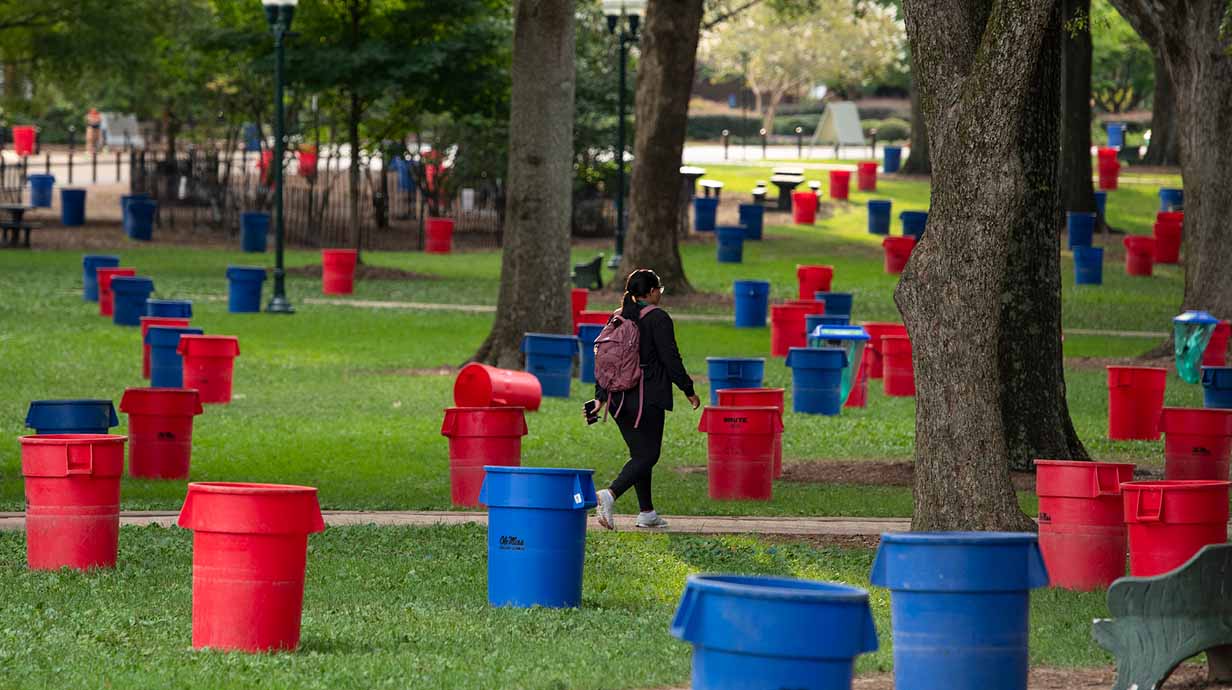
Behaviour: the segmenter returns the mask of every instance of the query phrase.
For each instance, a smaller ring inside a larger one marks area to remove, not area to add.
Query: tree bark
[[[350,148],[350,155],[348,201],[348,216],[352,231],[354,249],[360,253],[362,249],[362,228],[360,212],[360,139],[359,130],[362,110],[359,96],[353,91],[350,95],[348,115],[348,141]]]
[[[572,334],[569,288],[569,271],[575,79],[575,38],[574,3],[569,0],[516,0],[514,11],[509,159],[501,281],[497,313],[491,332],[473,359],[505,368],[522,368],[521,342],[525,332]]]
[[[1175,94],[1172,82],[1167,69],[1162,60],[1157,56],[1155,60],[1155,73],[1151,128],[1151,138],[1143,161],[1144,165],[1165,166],[1180,166],[1180,148],[1176,122]]]
[[[679,211],[681,178],[679,174],[687,128],[688,103],[694,78],[695,60],[704,4],[703,0],[650,0],[646,11],[637,79],[635,114],[636,127],[630,195],[630,221],[622,264],[613,282],[622,287],[625,275],[638,268],[653,268],[673,295],[691,292],[680,255],[675,229]]]
[[[1221,33],[1228,10],[1227,0],[1110,0],[1161,59],[1172,82],[1185,195],[1185,230],[1183,240],[1185,287],[1181,309],[1203,309],[1222,319],[1232,318],[1232,240],[1232,177],[1225,169],[1232,156],[1232,66],[1232,36]]]
[[[1056,254],[1056,137],[1042,147],[1033,138],[1050,122],[1056,130],[1057,91],[1055,56],[1041,63],[1045,35],[1056,31],[1057,0],[904,0],[903,6],[932,154],[933,176],[929,229],[907,266],[894,295],[913,342],[917,395],[915,504],[913,530],[1034,530],[1034,524],[1020,509],[1009,475],[1011,454],[1028,434],[1006,425],[1007,412],[1022,413],[1005,400],[1019,391],[1005,389],[1027,376],[1012,369],[1042,364],[1045,383],[1061,365],[1046,360],[1059,353],[1059,328],[1047,322],[1036,326],[1034,335],[1016,331],[1031,314],[1043,314],[1060,300],[1034,291],[1058,278],[1048,272],[1049,258],[1027,256],[1029,245],[1047,246],[1045,253]],[[1036,264],[1030,287],[1016,288],[1014,271]],[[1042,395],[1050,399],[1063,391],[1063,383]],[[1050,89],[1045,106],[1030,102]],[[1045,353],[1026,355],[1032,344]],[[1033,343],[1015,343],[1014,338],[1033,339]],[[1005,304],[1025,297],[1027,304]],[[1037,83],[1047,75],[1051,85]]]
[[[1097,212],[1092,181],[1091,146],[1092,42],[1090,20],[1090,0],[1061,0],[1061,47],[1060,56],[1062,83],[1060,88],[1061,118],[1060,163],[1058,177],[1062,211]]]
[[[911,117],[910,152],[900,171],[904,174],[926,175],[931,174],[932,170],[929,151],[927,126],[921,103],[920,91],[913,68],[910,83]]]

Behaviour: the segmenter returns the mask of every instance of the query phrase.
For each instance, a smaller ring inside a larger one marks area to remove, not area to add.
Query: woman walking
[[[695,411],[700,405],[693,382],[685,369],[675,338],[672,318],[659,306],[663,293],[663,286],[657,274],[648,269],[639,269],[629,274],[620,312],[614,314],[608,326],[622,319],[636,324],[639,350],[640,384],[624,390],[608,390],[596,383],[597,414],[605,403],[615,420],[628,447],[630,458],[617,477],[608,487],[597,492],[597,517],[600,525],[614,530],[613,503],[631,487],[636,491],[640,510],[635,526],[645,528],[663,528],[667,523],[655,510],[652,498],[652,470],[660,458],[666,413],[673,409],[673,384],[681,390]]]

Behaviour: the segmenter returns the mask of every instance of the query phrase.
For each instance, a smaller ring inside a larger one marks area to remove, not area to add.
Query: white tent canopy
[[[867,142],[864,137],[858,110],[854,102],[833,102],[828,104],[812,137],[811,144],[831,144],[836,147],[845,146],[866,146]]]

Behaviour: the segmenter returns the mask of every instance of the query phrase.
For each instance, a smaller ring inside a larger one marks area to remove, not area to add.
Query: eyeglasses
[[[666,289],[664,286],[660,286],[656,289],[658,289],[661,295],[666,294]]]

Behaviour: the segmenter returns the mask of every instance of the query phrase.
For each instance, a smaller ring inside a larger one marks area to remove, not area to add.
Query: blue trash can
[[[155,317],[178,318],[192,318],[192,300],[180,300],[148,299],[146,303],[146,316]]]
[[[1107,191],[1099,190],[1094,192],[1096,209],[1097,209],[1097,218],[1102,219],[1106,216],[1106,211]]]
[[[848,317],[848,322],[852,312],[854,298],[853,293],[831,292],[817,291],[814,296],[815,299],[821,301],[825,304],[825,315],[843,315]]]
[[[812,334],[819,326],[845,326],[850,325],[850,317],[846,315],[814,314],[806,315],[806,333]]]
[[[580,324],[578,335],[581,351],[580,372],[579,379],[581,383],[595,383],[594,366],[594,342],[605,326],[598,324]]]
[[[85,222],[86,189],[64,188],[60,190],[61,208],[61,224],[68,227],[82,226]]]
[[[55,176],[48,174],[29,174],[28,179],[30,187],[30,205],[39,208],[50,208],[52,205],[52,193],[55,180]]]
[[[581,604],[587,512],[596,505],[593,470],[552,468],[485,466],[485,476],[478,501],[488,507],[488,595],[491,606],[576,608]]]
[[[111,400],[71,399],[69,400],[37,400],[30,403],[24,425],[34,429],[36,434],[108,434],[109,429],[118,425],[118,418]]]
[[[1066,213],[1067,225],[1068,248],[1072,250],[1077,247],[1087,247],[1091,246],[1097,216],[1095,213],[1070,211]]]
[[[261,149],[261,132],[255,123],[244,123],[242,127],[244,144],[244,150],[247,152],[259,152]]]
[[[839,584],[779,577],[705,574],[690,575],[670,628],[672,636],[692,644],[692,690],[722,690],[740,688],[788,688],[804,690],[851,690],[855,657],[878,648],[877,636],[866,590]]]
[[[769,305],[770,282],[757,280],[738,280],[733,283],[735,326],[739,328],[765,328]]]
[[[1107,134],[1107,143],[1108,147],[1120,148],[1124,146],[1124,136],[1127,126],[1123,123],[1108,123],[1105,125]]]
[[[718,202],[718,198],[706,197],[697,197],[693,199],[694,209],[694,229],[698,232],[714,232],[716,225],[716,219]]]
[[[579,351],[579,340],[576,336],[547,334],[526,333],[522,342],[521,350],[526,356],[526,371],[536,376],[540,382],[543,396],[569,398],[572,378],[572,364]]]
[[[743,243],[745,236],[745,229],[741,226],[721,226],[716,229],[717,241],[717,262],[722,263],[742,263],[743,253]]]
[[[900,215],[900,219],[902,223],[902,235],[905,237],[913,237],[919,240],[925,232],[928,214],[927,212],[913,211],[903,211]]]
[[[127,205],[127,221],[124,229],[131,239],[142,241],[150,241],[152,237],[153,223],[157,210],[157,202],[147,199],[131,199]]]
[[[867,202],[868,222],[867,228],[869,234],[880,235],[890,235],[892,201],[886,200],[870,200]]]
[[[152,326],[147,331],[145,342],[150,348],[150,386],[156,387],[179,388],[183,386],[182,369],[182,357],[176,352],[181,334],[200,335],[204,333],[202,329],[191,327],[172,327]]]
[[[83,268],[83,300],[97,302],[99,298],[98,293],[98,286],[96,270],[100,267],[118,267],[120,263],[120,257],[112,255],[85,255],[82,262]]]
[[[739,204],[739,217],[741,225],[746,229],[746,239],[755,241],[763,239],[764,221],[764,207],[759,204]]]
[[[872,584],[891,589],[895,690],[1027,690],[1030,589],[1046,586],[1049,582],[1035,534],[983,532],[883,533],[870,578]]]
[[[764,376],[765,364],[765,358],[729,358],[707,357],[707,369],[710,393],[710,405],[718,405],[717,391],[725,389],[761,388]]]
[[[1075,268],[1075,283],[1081,285],[1101,285],[1104,251],[1102,247],[1080,246],[1074,248],[1073,252]]]
[[[154,289],[154,283],[150,278],[138,276],[119,276],[113,278],[111,282],[111,288],[114,298],[113,323],[117,325],[134,326],[140,326],[140,317],[146,315],[146,301]]]
[[[262,253],[266,251],[268,233],[270,222],[270,215],[264,212],[249,211],[241,213],[240,219],[241,225],[241,248],[243,252],[256,253]]]
[[[1204,390],[1204,408],[1232,409],[1232,367],[1202,367],[1202,383]]]
[[[1160,203],[1160,211],[1183,211],[1183,190],[1175,188],[1160,188],[1158,192]]]
[[[888,174],[898,172],[901,166],[901,155],[902,151],[901,147],[891,146],[885,146],[883,149],[883,171]]]
[[[847,366],[847,351],[842,348],[831,347],[813,348],[791,347],[785,364],[792,369],[792,408],[794,412],[810,414],[836,415],[841,412],[844,401],[842,382],[844,370]]]
[[[261,300],[263,283],[266,278],[266,270],[262,267],[229,266],[226,271],[229,284],[228,311],[232,313],[255,313],[261,311]]]

